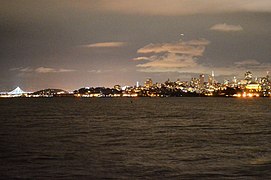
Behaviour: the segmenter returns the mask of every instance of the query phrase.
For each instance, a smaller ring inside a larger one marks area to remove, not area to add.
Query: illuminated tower
[[[214,71],[212,71],[212,74],[208,76],[208,84],[210,85],[214,85],[215,79],[214,78],[215,74],[214,76]]]
[[[139,82],[137,80],[136,85],[137,89],[139,86]]]
[[[212,84],[214,84],[215,80],[215,75],[213,70],[212,72]]]

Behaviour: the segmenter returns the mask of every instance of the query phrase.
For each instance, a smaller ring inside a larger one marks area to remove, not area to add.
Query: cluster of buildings
[[[60,89],[47,89],[38,91],[33,93],[25,92],[18,88],[10,92],[0,94],[0,97],[70,97],[170,97],[193,96],[211,96],[234,97],[271,97],[271,82],[268,71],[265,77],[253,77],[253,75],[249,70],[244,74],[244,78],[238,79],[234,76],[232,80],[226,80],[222,83],[218,82],[215,78],[214,71],[209,75],[200,74],[198,78],[193,77],[190,81],[180,81],[179,79],[176,81],[170,81],[169,79],[163,83],[154,83],[150,77],[145,81],[144,85],[141,85],[137,82],[135,86],[127,86],[121,87],[120,85],[116,85],[112,88],[100,87],[86,87],[78,89],[71,93]]]
[[[138,81],[135,86],[127,86],[121,87],[120,85],[116,85],[112,88],[98,87],[87,87],[79,89],[74,91],[74,96],[79,97],[170,97],[193,96],[215,96],[238,97],[271,97],[271,82],[269,78],[269,73],[268,71],[265,77],[256,77],[254,78],[252,73],[248,71],[244,74],[244,78],[238,80],[235,76],[232,80],[226,80],[222,83],[218,82],[215,78],[214,71],[209,75],[200,74],[198,78],[193,77],[190,81],[180,81],[179,79],[176,81],[170,81],[169,79],[163,83],[154,83],[151,78],[146,79],[144,85],[139,85]]]

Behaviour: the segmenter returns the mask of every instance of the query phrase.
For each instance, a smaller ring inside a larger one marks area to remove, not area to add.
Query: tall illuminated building
[[[153,83],[151,78],[149,78],[145,81],[144,86],[147,88],[149,88],[153,86]]]
[[[139,86],[139,82],[137,80],[136,85],[137,89]]]
[[[215,75],[213,70],[212,72],[212,84],[216,83],[215,82]]]
[[[213,70],[211,74],[212,75],[208,75],[208,84],[210,85],[214,85],[215,81],[215,75]]]
[[[208,75],[208,84],[210,85],[214,85],[215,81],[215,75],[213,70],[211,74],[212,75]]]

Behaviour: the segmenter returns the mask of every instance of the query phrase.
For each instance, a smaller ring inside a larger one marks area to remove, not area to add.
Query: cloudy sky
[[[210,74],[213,69],[218,80],[231,79],[235,76],[242,78],[245,71],[250,70],[256,76],[265,76],[267,71],[271,71],[271,0],[147,0],[48,0],[2,0],[0,6],[0,91],[6,91],[18,86],[27,91],[32,91],[47,88],[60,88],[71,90],[86,86],[106,86],[111,87],[116,84],[125,85],[133,85],[138,81],[142,84],[146,78],[150,77],[156,82],[163,82],[169,78],[173,80],[179,79],[188,80],[192,77],[196,77],[200,74]]]

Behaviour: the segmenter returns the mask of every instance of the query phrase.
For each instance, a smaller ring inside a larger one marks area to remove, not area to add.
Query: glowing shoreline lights
[[[240,97],[238,98],[243,97],[243,98],[250,97],[260,97],[260,96],[262,89],[261,85],[259,84],[248,84],[247,86],[246,84],[245,91],[242,93],[241,93],[233,95],[235,97]]]

